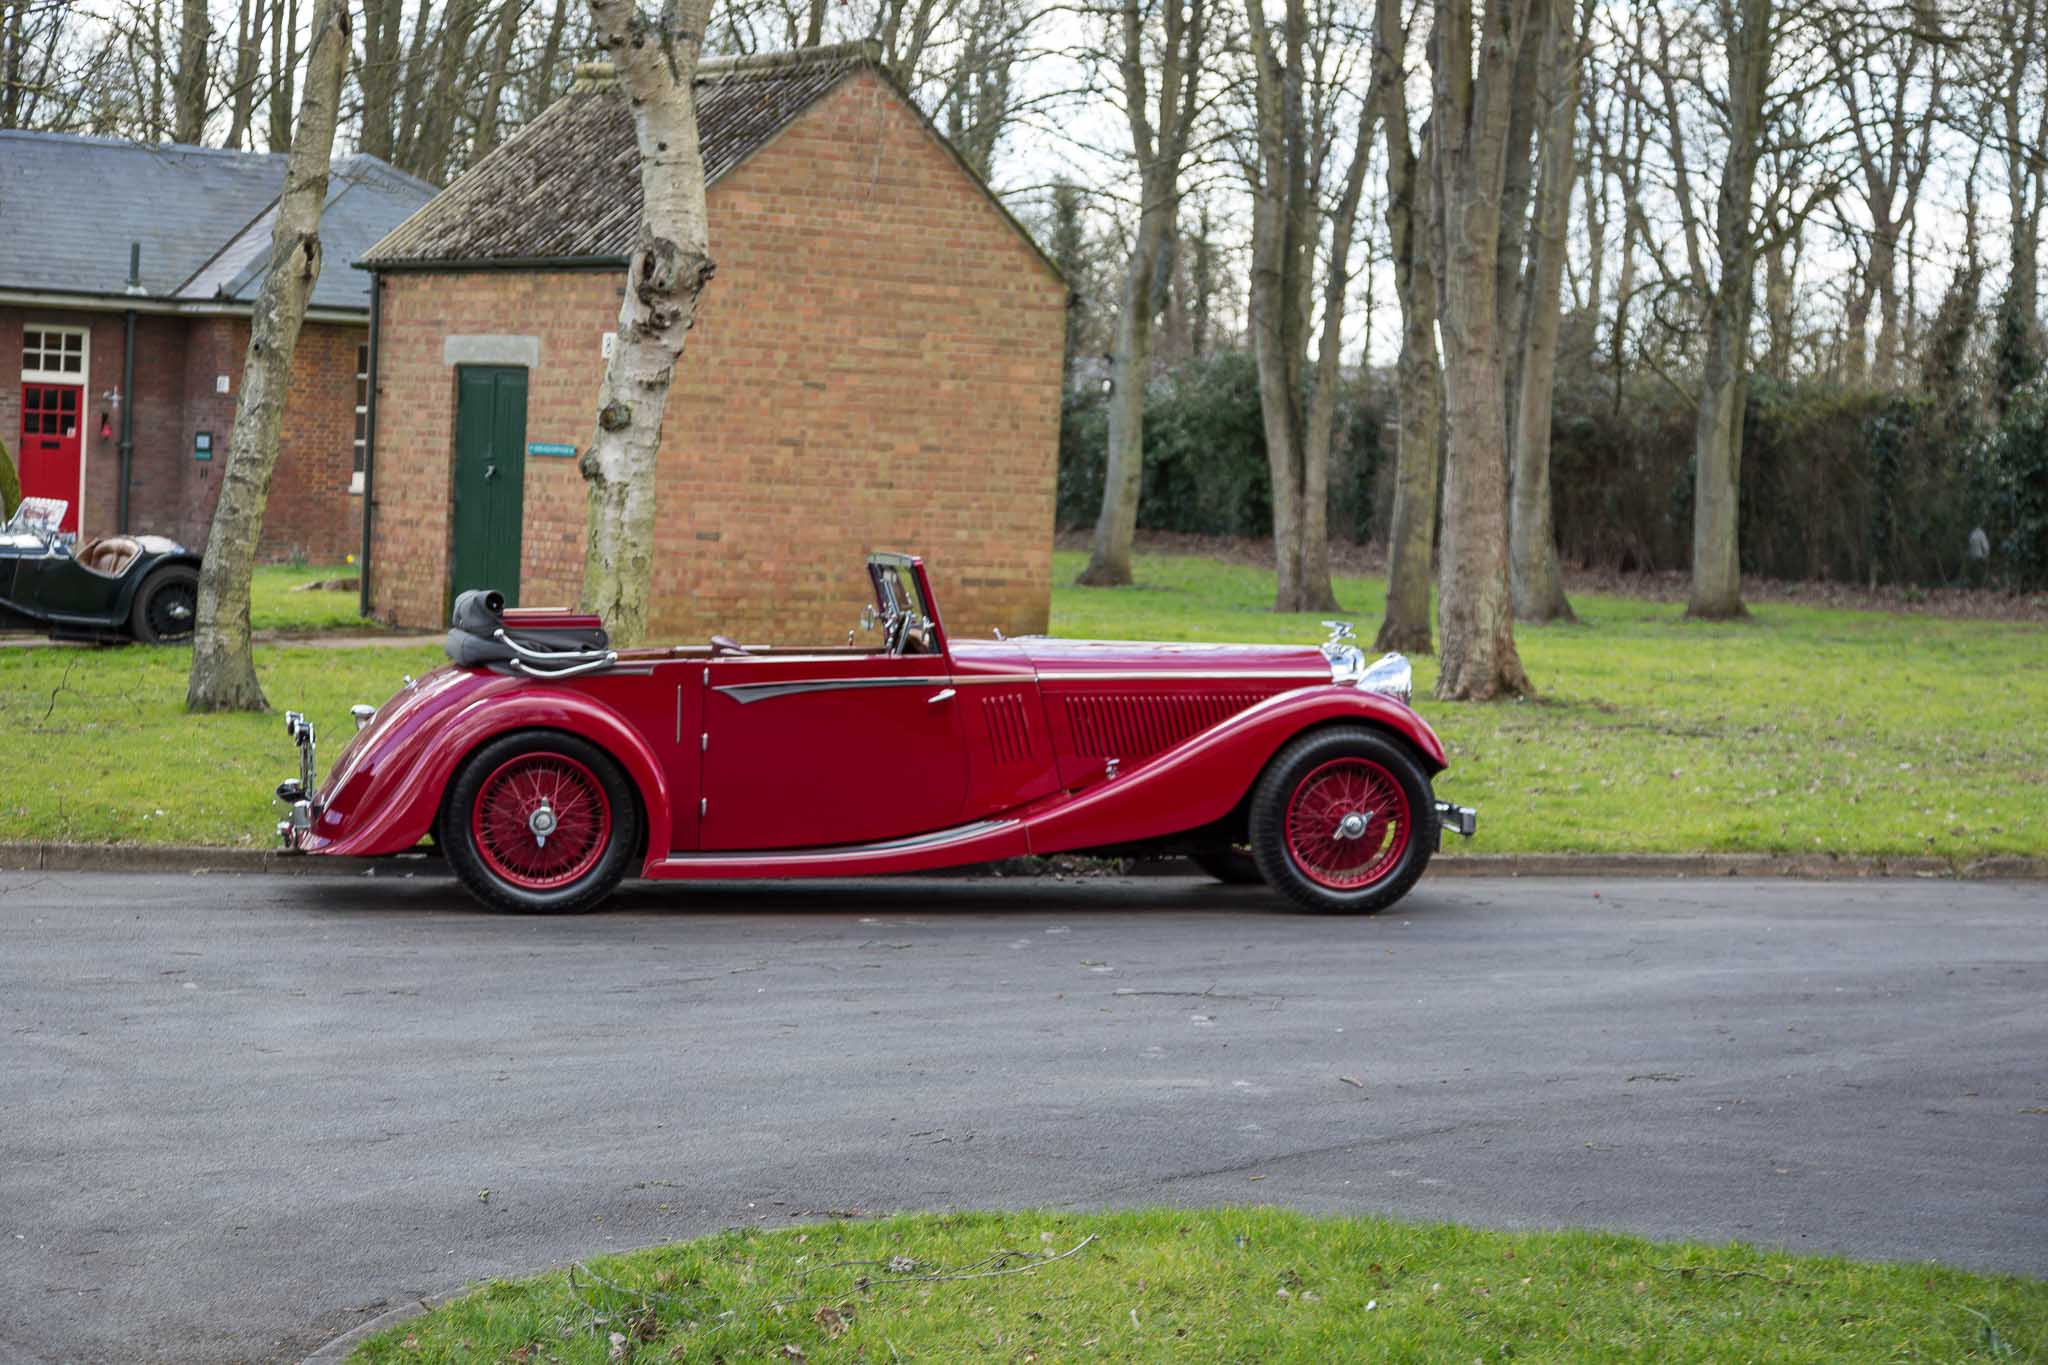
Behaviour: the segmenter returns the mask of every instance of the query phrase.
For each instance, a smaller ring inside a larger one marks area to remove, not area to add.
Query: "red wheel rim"
[[[1359,890],[1388,876],[1399,863],[1410,839],[1411,823],[1407,794],[1390,770],[1369,759],[1347,757],[1329,761],[1314,769],[1296,786],[1286,809],[1285,832],[1288,853],[1300,872],[1322,887],[1345,891]]]
[[[596,866],[608,845],[612,823],[608,800],[596,775],[582,763],[558,753],[532,753],[511,758],[491,773],[481,785],[472,811],[471,830],[479,859],[492,874],[520,888],[539,892],[571,884]]]

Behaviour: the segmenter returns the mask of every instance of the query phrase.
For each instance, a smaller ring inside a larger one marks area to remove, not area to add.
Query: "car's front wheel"
[[[186,564],[171,564],[153,570],[140,586],[133,600],[130,621],[131,633],[137,641],[147,644],[182,642],[193,636],[196,620],[196,604],[199,575],[197,570]]]
[[[444,804],[437,840],[463,884],[488,906],[516,912],[567,913],[592,909],[618,886],[638,845],[638,806],[629,780],[609,754],[587,740],[556,732],[523,732],[502,737],[481,747],[459,769]]]
[[[1370,913],[1398,901],[1422,874],[1437,844],[1437,817],[1429,777],[1403,743],[1382,732],[1352,725],[1316,730],[1291,742],[1273,759],[1255,787],[1250,808],[1252,853],[1266,881],[1305,907],[1323,912]]]

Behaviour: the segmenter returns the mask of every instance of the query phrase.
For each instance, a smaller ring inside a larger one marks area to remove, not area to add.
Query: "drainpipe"
[[[380,325],[382,276],[373,270],[370,274],[371,287],[368,342],[368,368],[365,422],[364,473],[361,546],[358,558],[359,596],[359,616],[371,616],[371,551],[375,502],[375,467],[380,357]]]
[[[137,312],[132,308],[126,311],[122,384],[121,427],[118,448],[119,477],[117,503],[117,522],[119,534],[127,535],[130,530],[130,495],[134,441],[134,371]],[[145,293],[140,280],[140,242],[131,242],[130,267],[126,293],[131,296],[139,296]]]

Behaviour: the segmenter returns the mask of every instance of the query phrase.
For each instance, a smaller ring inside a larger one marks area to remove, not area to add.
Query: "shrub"
[[[1145,529],[1259,537],[1271,533],[1271,488],[1255,361],[1243,352],[1221,351],[1190,360],[1154,378],[1148,386],[1138,524]],[[1375,487],[1380,478],[1381,424],[1377,409],[1363,396],[1363,386],[1352,382],[1341,399],[1330,479],[1331,534],[1361,540],[1387,516]],[[1062,530],[1092,527],[1099,511],[1105,475],[1107,432],[1106,399],[1097,392],[1069,393],[1063,404],[1055,521]]]

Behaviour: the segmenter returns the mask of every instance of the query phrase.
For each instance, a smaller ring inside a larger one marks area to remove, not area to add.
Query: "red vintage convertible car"
[[[866,564],[874,599],[860,622],[879,637],[868,647],[743,645],[716,635],[704,646],[611,650],[598,618],[559,610],[507,609],[495,593],[461,595],[446,646],[452,662],[406,685],[381,707],[355,706],[356,732],[324,786],[316,782],[314,726],[288,712],[302,772],[277,790],[291,812],[278,826],[285,847],[311,854],[370,856],[407,852],[430,837],[481,901],[512,911],[575,911],[599,904],[627,874],[664,880],[868,876],[1059,852],[1184,854],[1226,881],[1263,879],[1313,910],[1368,912],[1388,906],[1414,885],[1447,828],[1471,836],[1475,812],[1434,799],[1430,779],[1446,766],[1440,741],[1409,705],[1410,668],[1397,654],[1368,666],[1341,623],[1322,647],[948,639],[919,558],[877,553]]]

